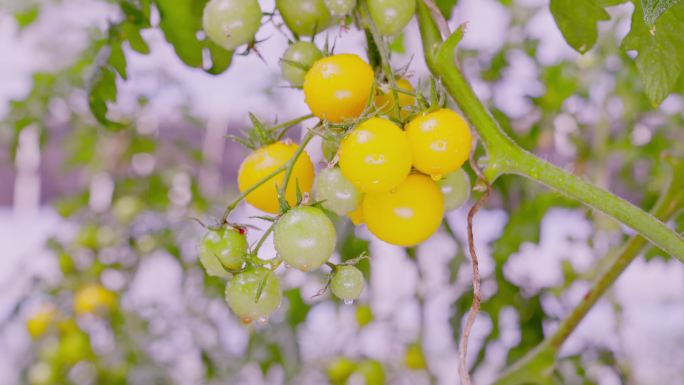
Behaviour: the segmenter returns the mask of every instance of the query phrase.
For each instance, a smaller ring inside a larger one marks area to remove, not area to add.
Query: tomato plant
[[[612,1],[486,2],[470,22],[472,33],[458,23],[475,2],[424,0],[276,0],[274,4],[252,0],[103,0],[114,13],[87,35],[88,46],[68,68],[34,74],[28,96],[9,104],[0,137],[16,167],[18,189],[28,185],[37,159],[25,149],[64,139],[65,167],[79,192],[54,202],[54,209],[73,226],[47,241],[59,275],[35,278],[41,294],[18,304],[10,317],[23,317],[31,342],[30,359],[21,360],[21,380],[28,383],[257,383],[281,376],[283,383],[381,384],[398,382],[441,383],[458,376],[463,385],[473,384],[472,373],[500,384],[601,383],[602,368],[631,383],[666,383],[662,380],[638,380],[617,344],[583,344],[578,355],[562,349],[598,300],[608,300],[618,322],[622,302],[605,294],[635,259],[684,262],[682,227],[684,164],[683,157],[684,1]],[[543,225],[558,212],[561,208],[563,233],[554,257]],[[192,85],[180,86],[166,73],[171,46]],[[207,119],[183,93],[196,88],[219,112]],[[41,6],[26,5],[14,17],[19,30],[40,21]],[[387,355],[358,341],[376,334],[392,341]],[[552,267],[557,282],[540,284],[530,277],[546,266]],[[141,62],[160,56],[167,67],[145,73]],[[151,112],[162,100],[183,100],[157,117]],[[433,331],[447,329],[455,340],[438,347]],[[476,345],[469,346],[471,329],[486,319],[491,329],[480,328]],[[551,31],[538,32],[540,20],[549,13],[556,24]],[[174,378],[187,367],[202,368],[192,380]],[[534,249],[535,265],[521,268],[522,255]],[[575,213],[591,229],[570,231]],[[439,307],[443,325],[433,330],[432,306]],[[170,304],[145,300],[154,291],[162,292]],[[174,118],[195,129],[169,130]],[[339,335],[321,333],[323,323],[339,328]],[[501,229],[486,222],[490,216],[504,217]],[[223,134],[248,150],[223,143]],[[173,267],[148,266],[156,258]],[[490,41],[499,23],[505,32]],[[403,301],[385,301],[388,292]],[[481,209],[483,224],[473,225]]]

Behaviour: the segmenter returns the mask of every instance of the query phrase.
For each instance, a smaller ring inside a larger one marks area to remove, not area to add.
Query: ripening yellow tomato
[[[75,294],[73,307],[76,314],[78,315],[91,314],[100,311],[108,311],[114,307],[116,303],[116,295],[99,284],[91,284],[79,289]]]
[[[347,215],[355,226],[358,226],[364,223],[364,218],[363,213],[362,206],[360,203],[359,206],[354,210],[348,213],[347,214]]]
[[[55,319],[57,312],[56,308],[52,305],[48,304],[44,304],[34,313],[31,316],[26,323],[26,327],[31,337],[35,339],[38,338],[44,334],[53,322]]]
[[[362,203],[364,218],[369,230],[380,239],[389,243],[402,246],[413,246],[427,239],[439,228],[444,212],[444,199],[439,187],[431,178],[421,174],[413,174],[408,176],[404,182],[393,190],[383,193],[370,193],[366,194]]]
[[[416,117],[405,127],[410,141],[413,153],[413,165],[420,171],[433,177],[437,181],[444,175],[460,168],[468,158],[472,147],[472,135],[466,122],[458,113],[448,109],[442,109]]]
[[[258,183],[264,178],[286,163],[293,157],[299,146],[295,143],[277,142],[260,148],[253,152],[244,159],[238,171],[238,187],[240,192],[244,192]],[[290,177],[286,193],[286,200],[291,205],[296,205],[296,198],[297,184],[302,193],[311,193],[314,176],[314,167],[308,155],[304,150],[295,164]],[[266,212],[274,214],[280,212],[277,193],[277,186],[281,186],[286,174],[282,172],[264,183],[246,196],[247,202],[257,208]]]
[[[314,115],[321,119],[327,120],[331,122],[338,123],[357,118],[362,114],[368,103],[374,82],[374,73],[371,67],[357,55],[351,54],[338,54],[321,59],[315,62],[305,76],[303,87],[306,102]]]
[[[358,125],[342,140],[338,153],[340,168],[345,177],[351,181],[358,189],[364,192],[385,192],[399,185],[410,173],[412,161],[411,149],[406,133],[389,120],[380,118],[371,118]]]
[[[386,114],[394,115],[394,111],[395,105],[392,90],[389,88],[385,90],[378,90],[374,98],[374,103],[377,108]],[[412,112],[406,108],[415,105],[416,101],[415,96],[401,92],[397,92],[397,96],[400,108],[400,116],[403,120]],[[416,91],[407,79],[401,78],[396,81],[397,88],[412,93]]]

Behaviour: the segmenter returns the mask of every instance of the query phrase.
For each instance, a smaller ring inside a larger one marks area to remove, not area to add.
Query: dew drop
[[[265,325],[268,321],[267,317],[263,316],[261,316],[257,318],[256,323],[258,325]]]
[[[352,305],[354,302],[354,300],[352,299],[346,299],[343,301],[345,305]]]
[[[431,176],[432,180],[436,182],[442,179],[443,175],[441,174],[432,174]]]

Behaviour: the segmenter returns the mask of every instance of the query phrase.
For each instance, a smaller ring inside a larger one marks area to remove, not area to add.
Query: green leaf
[[[550,10],[555,20],[558,27],[568,44],[580,53],[584,53],[593,47],[596,42],[598,35],[598,22],[601,21],[609,20],[609,14],[594,0],[551,0],[550,5]]]
[[[666,11],[675,5],[679,0],[641,0],[642,5],[643,9],[643,19],[645,23],[649,26],[654,26],[658,18]]]
[[[187,65],[191,67],[202,68],[202,54],[203,44],[197,40],[196,33],[200,29],[201,25],[199,18],[194,16],[194,0],[155,0],[160,14],[160,21],[159,25],[162,30],[167,41],[173,46],[176,53],[181,60]]]
[[[632,17],[632,29],[622,42],[623,49],[630,51],[637,51],[638,55],[635,60],[640,76],[645,88],[645,92],[652,104],[657,106],[670,94],[684,70],[684,17],[684,2],[679,2],[661,15],[653,27],[649,27],[644,20],[644,12],[638,0],[635,4],[635,10]]]
[[[436,0],[435,2],[437,6],[445,18],[449,19],[450,18],[453,11],[453,9],[456,5],[458,1],[459,0]]]
[[[16,20],[20,30],[25,28],[34,23],[38,18],[40,14],[41,9],[40,5],[36,4],[35,5],[19,11],[14,14],[15,20]]]
[[[294,329],[298,325],[305,321],[311,306],[304,302],[299,288],[293,288],[284,291],[284,296],[288,299],[289,305],[286,317],[288,324]]]
[[[89,90],[89,106],[92,113],[97,120],[104,126],[110,128],[119,128],[121,124],[110,120],[107,116],[108,107],[106,103],[115,101],[117,97],[116,75],[112,69],[108,66],[99,66],[96,70],[94,75],[91,80]]]

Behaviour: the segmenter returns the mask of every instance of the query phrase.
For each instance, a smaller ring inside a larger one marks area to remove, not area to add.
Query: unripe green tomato
[[[367,305],[358,305],[356,311],[356,315],[355,313],[357,323],[360,329],[372,322],[374,317],[372,311],[371,307]]]
[[[417,344],[412,344],[407,347],[405,355],[405,364],[408,369],[415,370],[419,370],[426,369],[427,365],[424,357],[421,345]]]
[[[326,262],[332,255],[335,247],[336,233],[333,223],[321,209],[308,206],[300,206],[290,210],[281,217],[275,225],[274,234],[274,243],[276,251],[290,266],[305,272],[318,268]]]
[[[127,196],[123,196],[115,201],[112,208],[112,212],[115,217],[119,221],[123,223],[128,223],[132,221],[140,211],[142,211],[144,207],[144,203],[140,197],[128,195]]]
[[[328,365],[326,369],[326,373],[332,385],[343,385],[356,368],[356,363],[345,357],[340,356],[332,360]]]
[[[334,274],[331,281],[331,290],[335,296],[347,302],[357,299],[363,291],[365,284],[364,278],[362,272],[356,267],[349,265],[339,265],[335,270]]]
[[[297,41],[289,46],[283,55],[280,65],[283,78],[289,82],[292,87],[302,87],[306,71],[304,68],[309,68],[318,60],[323,57],[322,53],[313,42]],[[294,65],[288,62],[294,62],[299,64],[300,66]]]
[[[302,36],[312,36],[316,33],[324,30],[331,24],[331,16],[329,11],[322,0],[276,0],[276,6],[288,28],[297,35]]]
[[[262,14],[259,4],[257,0],[211,0],[205,5],[203,16],[203,28],[207,36],[215,43],[228,50],[233,50],[238,47],[251,41],[260,27]]]
[[[402,31],[414,15],[416,7],[416,0],[368,0],[368,6],[370,15],[373,21],[376,25],[380,33],[384,35],[395,35]]]
[[[360,205],[362,197],[362,193],[344,176],[339,168],[325,168],[319,172],[316,181],[316,200],[321,201],[323,207],[340,215],[345,215],[354,210]]]
[[[52,385],[59,382],[57,377],[53,366],[46,362],[40,361],[29,368],[27,376],[28,382],[31,385]]]
[[[247,255],[248,244],[245,235],[240,230],[230,227],[222,227],[217,230],[209,230],[201,241],[200,248],[200,261],[208,275],[221,277],[226,276],[227,270],[239,270],[242,266]]]
[[[441,180],[437,182],[444,196],[445,212],[454,210],[460,207],[469,199],[471,186],[469,177],[465,171],[461,168],[447,175]]]
[[[359,364],[357,371],[358,373],[362,374],[365,379],[365,385],[385,385],[385,376],[384,369],[381,363],[375,360],[368,360]]]
[[[356,4],[356,0],[324,0],[326,5],[330,11],[334,16],[344,16],[350,14],[354,8]]]
[[[280,305],[282,298],[282,292],[278,277],[270,270],[263,268],[252,268],[236,275],[227,283],[225,294],[226,300],[230,307],[243,323],[248,324],[254,321],[265,322],[270,316]],[[260,285],[262,289],[257,301]]]
[[[91,356],[91,348],[89,338],[87,334],[79,330],[67,331],[61,338],[58,350],[58,356],[61,363],[67,366],[71,366]]]
[[[340,145],[339,141],[323,139],[321,143],[321,149],[325,160],[329,162],[333,160],[336,155]]]

